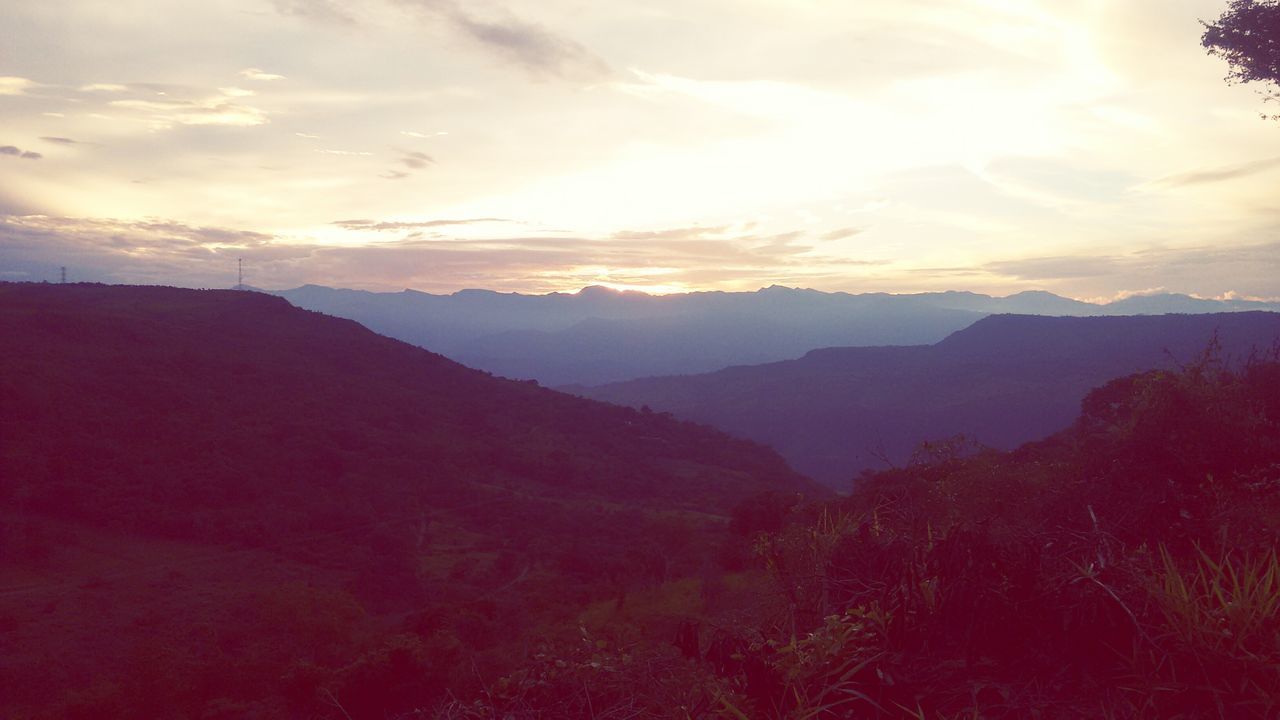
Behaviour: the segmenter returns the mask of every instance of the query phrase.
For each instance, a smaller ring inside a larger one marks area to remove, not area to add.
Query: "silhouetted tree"
[[[1209,53],[1226,59],[1232,68],[1226,78],[1229,83],[1261,82],[1272,86],[1261,91],[1267,101],[1280,101],[1280,0],[1232,0],[1226,12],[1212,24],[1206,23],[1202,43]]]

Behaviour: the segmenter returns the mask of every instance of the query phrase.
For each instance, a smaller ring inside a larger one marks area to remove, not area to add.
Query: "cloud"
[[[728,226],[711,227],[693,226],[655,230],[626,230],[615,232],[611,237],[621,240],[656,240],[697,239],[719,235],[729,230]]]
[[[982,266],[982,270],[994,274],[1022,280],[1053,280],[1096,277],[1116,274],[1120,270],[1118,258],[1103,256],[1058,256],[988,262]]]
[[[372,156],[373,152],[363,151],[352,151],[336,149],[320,149],[316,151],[323,154],[342,156]]]
[[[1162,286],[1154,287],[1136,290],[1121,290],[1106,300],[1112,302],[1137,297],[1151,296],[1166,293],[1167,289]]]
[[[251,80],[260,81],[275,81],[287,79],[285,76],[266,72],[258,68],[247,68],[239,72],[241,76]]]
[[[402,239],[359,246],[321,244],[311,240],[158,219],[135,221],[56,217],[0,215],[0,266],[38,275],[56,264],[76,267],[78,277],[99,281],[166,284],[202,287],[228,287],[235,282],[235,258],[242,257],[253,267],[253,283],[261,287],[289,287],[312,282],[348,287],[394,289],[409,287],[450,290],[474,287],[539,292],[570,289],[601,283],[674,289],[757,283],[757,287],[776,283],[799,285],[828,281],[876,262],[819,256],[795,241],[800,233],[699,239],[656,230],[654,237],[629,239],[565,236],[547,237],[505,236],[470,238],[425,238],[414,233]],[[502,222],[498,217],[413,221],[343,220],[334,225],[355,230],[397,231]]]
[[[38,138],[49,143],[64,145],[84,144],[71,138],[51,136],[43,136]]]
[[[398,162],[411,169],[423,169],[435,163],[434,159],[424,153],[418,152],[405,152]]]
[[[44,158],[41,153],[30,151],[24,151],[17,147],[9,145],[4,146],[0,146],[0,155],[4,155],[33,160],[38,160]]]
[[[424,139],[437,136],[444,136],[449,134],[443,131],[439,131],[429,134],[412,131],[405,131],[401,130],[399,134],[409,137],[420,139]]]
[[[165,220],[126,221],[29,215],[0,215],[0,265],[38,277],[46,273],[51,266],[63,265],[73,268],[77,277],[90,281],[177,284],[188,286],[230,287],[234,283],[235,257],[242,255],[265,261],[280,262],[307,255],[279,242],[272,236],[255,232],[196,226]]]
[[[36,85],[34,81],[25,78],[12,76],[0,76],[0,96],[9,95],[23,95],[27,89]]]
[[[1125,197],[1125,191],[1141,182],[1140,177],[1116,170],[1096,168],[1074,160],[1003,156],[970,171],[1006,196],[1042,207],[1057,209],[1086,207],[1118,202]]]
[[[272,0],[273,5],[277,12],[284,15],[335,23],[345,25],[352,25],[356,23],[355,18],[344,8],[332,0]]]
[[[1153,181],[1150,185],[1168,187],[1184,187],[1226,181],[1258,174],[1280,167],[1280,156],[1272,157],[1235,165],[1196,171],[1167,176]]]
[[[819,239],[826,241],[832,241],[844,239],[854,236],[862,232],[862,228],[852,227],[847,227],[834,230],[823,234]]]
[[[18,197],[13,194],[12,184],[6,184],[0,187],[0,217],[7,215],[23,215],[38,212],[37,208],[32,207],[26,198]]]
[[[908,270],[911,274],[921,276],[937,276],[950,278],[953,277],[975,277],[987,275],[987,272],[977,267],[963,266],[955,266],[951,267],[928,267],[912,268]]]
[[[171,220],[153,219],[134,221],[37,215],[0,215],[0,224],[11,237],[19,237],[58,240],[63,243],[81,243],[87,246],[133,250],[146,249],[177,252],[196,247],[208,250],[218,246],[241,248],[264,247],[276,239],[272,235],[251,231],[191,225]]]
[[[114,83],[95,83],[85,85],[80,87],[81,92],[113,92],[111,93],[125,92],[129,90],[128,86]]]
[[[330,224],[349,230],[376,231],[380,232],[399,231],[409,229],[421,229],[487,223],[506,223],[514,221],[501,218],[486,218],[445,219],[426,221],[377,221],[365,219],[358,219],[335,221]]]
[[[100,84],[83,86],[81,90],[108,91],[118,96],[114,99],[107,99],[105,106],[118,111],[117,117],[127,114],[147,123],[152,130],[167,129],[177,126],[226,126],[247,127],[263,125],[271,120],[266,110],[246,104],[243,99],[254,96],[256,91],[230,86],[215,89],[151,83],[135,83],[130,85]],[[98,112],[91,117],[105,117]]]
[[[806,235],[800,231],[764,235],[750,232],[735,231],[729,226],[708,227],[694,226],[651,230],[626,230],[613,233],[610,237],[615,241],[625,241],[624,245],[646,245],[670,255],[710,259],[717,253],[724,253],[726,257],[753,258],[759,260],[767,258],[792,258],[798,261],[803,255],[805,263],[810,261],[828,263],[833,267],[843,265],[867,265],[880,263],[865,260],[827,257],[821,259],[809,255],[813,250],[812,246],[800,242]]]
[[[611,74],[611,70],[605,62],[574,40],[561,36],[542,26],[522,19],[504,10],[499,18],[482,18],[469,12],[456,0],[398,0],[402,5],[421,10],[446,22],[469,39],[535,75],[585,79],[599,79]]]
[[[1091,256],[1054,256],[990,262],[971,269],[987,276],[994,275],[1046,287],[1062,286],[1077,296],[1092,295],[1109,298],[1116,293],[1116,288],[1158,288],[1180,293],[1218,296],[1228,287],[1249,296],[1269,297],[1280,294],[1275,278],[1280,277],[1280,241],[1268,239],[1235,245],[1215,245],[1149,248],[1122,254]],[[1258,232],[1258,237],[1274,238],[1275,226]]]
[[[268,114],[261,109],[233,102],[224,93],[200,100],[144,100],[138,99],[116,100],[109,103],[112,107],[134,111],[144,116],[157,128],[168,128],[175,125],[196,126],[208,126],[213,125],[247,127],[262,125],[269,122]]]
[[[820,257],[812,267],[808,258],[799,257],[807,248],[796,247],[788,250],[764,238],[695,242],[677,239],[660,241],[621,241],[580,237],[515,237],[464,239],[424,239],[411,237],[400,241],[356,247],[329,248],[317,253],[314,260],[329,273],[345,266],[353,274],[411,287],[425,284],[455,288],[473,287],[545,291],[580,287],[601,282],[675,288],[721,282],[771,284],[778,281],[803,284],[814,279],[847,273],[851,267],[868,265],[872,262]]]
[[[424,169],[436,163],[431,156],[421,152],[400,150],[401,156],[396,162],[406,167],[407,171],[394,168],[389,169],[379,175],[382,179],[399,180],[412,176],[412,171]]]

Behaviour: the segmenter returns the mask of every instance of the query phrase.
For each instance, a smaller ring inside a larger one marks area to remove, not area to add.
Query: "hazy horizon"
[[[1280,297],[1245,296],[1230,291],[1216,296],[1192,292],[1184,293],[1162,288],[1152,288],[1135,291],[1122,291],[1107,297],[1079,297],[1034,286],[1003,292],[983,292],[960,287],[906,290],[824,290],[807,286],[774,284],[751,288],[719,289],[661,289],[620,286],[598,283],[563,289],[536,291],[507,290],[475,286],[446,290],[434,290],[410,287],[391,287],[344,285],[336,277],[331,283],[311,282],[273,287],[263,287],[253,284],[247,270],[243,289],[276,294],[309,286],[334,290],[389,294],[411,292],[443,297],[463,293],[475,292],[542,297],[553,295],[572,296],[598,289],[623,294],[658,297],[712,293],[758,293],[777,288],[800,292],[817,292],[827,294],[905,296],[939,294],[979,295],[996,299],[1005,299],[1020,295],[1041,293],[1087,304],[1104,305],[1134,298],[1168,296],[1183,296],[1193,299],[1228,303],[1239,302],[1278,303]],[[67,268],[67,283],[85,282],[112,285],[156,286],[206,290],[241,289],[234,276],[229,285],[209,286],[192,283],[182,284],[156,278],[133,282],[104,278],[76,278],[76,268]],[[50,265],[40,277],[0,277],[0,281],[47,283],[60,283],[60,267]]]

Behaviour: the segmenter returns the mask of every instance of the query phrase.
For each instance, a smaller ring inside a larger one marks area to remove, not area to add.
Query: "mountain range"
[[[438,352],[466,365],[516,379],[535,379],[545,385],[598,384],[652,376],[709,372],[733,365],[750,365],[797,358],[811,350],[828,347],[932,344],[992,313],[1080,316],[1280,310],[1280,305],[1238,300],[1208,300],[1173,294],[1135,296],[1105,304],[1086,303],[1037,290],[999,297],[963,292],[905,294],[824,292],[773,286],[753,292],[700,292],[656,296],[595,286],[573,293],[530,295],[470,289],[443,296],[408,290],[397,293],[377,293],[309,285],[276,293],[300,307],[356,320],[375,331]]]
[[[1193,361],[1216,341],[1221,358],[1241,360],[1253,353],[1273,351],[1280,336],[1280,314],[1265,311],[1211,314],[1099,317],[988,316],[932,345],[830,348],[815,350],[798,359],[760,365],[731,367],[707,374],[649,378],[598,386],[565,388],[587,397],[669,413],[772,445],[800,471],[835,488],[846,488],[859,471],[907,462],[920,444],[963,434],[984,445],[1006,450],[1069,426],[1088,390],[1121,375]]]

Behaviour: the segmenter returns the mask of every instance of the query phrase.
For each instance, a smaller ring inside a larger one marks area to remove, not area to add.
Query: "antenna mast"
[[[60,283],[65,285],[66,281],[66,266],[60,266]]]
[[[243,259],[238,257],[238,280],[237,289],[243,289]]]

